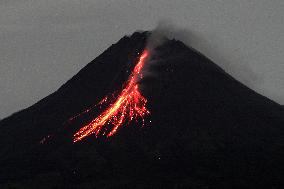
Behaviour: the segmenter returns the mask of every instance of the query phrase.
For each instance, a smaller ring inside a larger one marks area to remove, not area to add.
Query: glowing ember
[[[48,136],[44,137],[40,140],[40,144],[45,144],[48,140],[52,138],[52,135],[46,135]]]
[[[126,121],[130,122],[134,119],[141,118],[144,125],[144,116],[150,113],[146,107],[147,99],[141,95],[138,86],[137,81],[143,77],[141,72],[144,65],[145,61],[149,54],[147,50],[145,50],[140,57],[138,62],[130,76],[124,88],[118,96],[116,100],[112,103],[96,118],[82,128],[76,133],[74,135],[74,142],[79,141],[88,136],[92,134],[98,135],[104,127],[105,130],[106,125],[111,124],[113,125],[112,129],[107,133],[107,137],[114,135],[122,124],[126,122]],[[106,101],[106,97],[100,102],[105,103]],[[87,112],[90,110],[86,110]]]

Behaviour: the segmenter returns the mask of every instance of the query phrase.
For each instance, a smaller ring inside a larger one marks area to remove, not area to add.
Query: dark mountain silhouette
[[[193,49],[186,46],[180,41],[168,40],[156,49],[150,61],[151,65],[148,69],[151,74],[147,74],[144,79],[140,81],[141,91],[148,100],[147,106],[152,114],[146,118],[145,127],[141,128],[141,124],[134,122],[124,127],[113,137],[107,139],[103,137],[96,138],[92,136],[77,143],[72,143],[72,136],[82,125],[92,119],[98,113],[96,109],[67,124],[66,120],[98,102],[106,95],[120,89],[128,77],[137,59],[137,53],[144,49],[149,32],[140,33],[136,32],[131,37],[124,37],[95,59],[54,93],[28,108],[0,121],[0,188],[189,188],[257,188],[261,187],[274,188],[281,188],[283,179],[284,109],[280,105],[256,93],[233,78],[207,58]]]

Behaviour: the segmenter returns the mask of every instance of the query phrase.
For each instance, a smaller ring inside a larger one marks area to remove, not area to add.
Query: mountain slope
[[[282,107],[276,103],[256,93],[237,81],[200,53],[186,46],[182,42],[170,39],[156,49],[149,62],[148,71],[140,82],[140,90],[148,100],[148,105],[151,115],[146,118],[145,127],[141,128],[140,123],[132,122],[120,130],[117,135],[109,139],[102,137],[96,138],[92,136],[80,142],[73,144],[72,139],[73,133],[99,113],[97,109],[80,117],[71,123],[65,122],[71,117],[83,111],[87,108],[99,102],[104,96],[120,89],[127,78],[137,59],[137,54],[144,49],[149,33],[135,33],[129,37],[124,37],[91,62],[57,91],[34,105],[5,119],[0,122],[0,182],[4,186],[11,185],[33,187],[61,187],[91,188],[92,186],[110,188],[118,187],[163,188],[167,186],[176,187],[195,187],[200,188],[214,187],[218,188],[253,187],[265,186],[270,187],[280,187],[283,179],[282,171],[283,161],[284,112]]]

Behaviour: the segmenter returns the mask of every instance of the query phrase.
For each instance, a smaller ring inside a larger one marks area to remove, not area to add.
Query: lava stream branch
[[[129,122],[135,119],[141,118],[144,124],[144,116],[150,113],[146,107],[147,99],[140,93],[137,81],[143,77],[142,72],[146,59],[149,55],[149,51],[145,50],[140,57],[138,62],[134,68],[134,69],[127,81],[125,86],[117,97],[117,99],[106,108],[101,114],[79,130],[79,131],[74,134],[74,142],[79,141],[88,136],[94,134],[97,136],[103,129],[107,130],[106,126],[110,124],[113,125],[112,129],[107,132],[107,137],[114,135],[121,126],[128,121]]]

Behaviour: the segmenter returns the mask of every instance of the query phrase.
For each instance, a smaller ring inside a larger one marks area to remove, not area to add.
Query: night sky
[[[214,0],[178,0],[174,1],[168,0],[88,0],[0,0],[0,119],[12,113],[29,106],[58,89],[64,83],[74,75],[89,62],[122,37],[137,30],[150,30],[154,28],[161,22],[171,31],[174,36],[197,49],[210,58],[239,80],[258,92],[284,105],[284,0]]]

